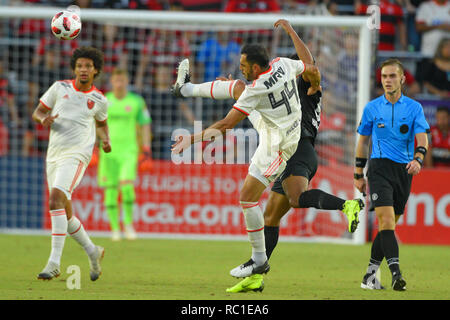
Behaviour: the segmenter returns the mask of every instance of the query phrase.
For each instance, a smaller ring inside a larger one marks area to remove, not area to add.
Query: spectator
[[[437,108],[435,116],[436,120],[436,125],[430,128],[431,134],[431,143],[427,152],[425,160],[425,166],[430,167],[441,167],[450,168],[450,146],[449,123],[449,111],[450,113],[449,106],[442,106]]]
[[[9,72],[6,67],[6,56],[0,58],[0,134],[2,141],[0,144],[0,154],[5,154],[8,152],[15,152],[20,150],[19,145],[21,130],[20,125],[21,123],[16,103],[15,95],[12,89]]]
[[[21,122],[19,117],[14,95],[8,74],[8,70],[6,70],[5,63],[6,58],[2,58],[4,59],[0,59],[0,120],[3,120],[3,123],[10,126],[18,126]]]
[[[393,3],[388,0],[380,0],[379,7],[380,5],[380,22],[379,39],[378,50],[387,51],[391,51],[396,50],[396,42],[400,44],[398,49],[402,50],[406,50],[407,46],[407,37],[406,26],[403,19],[403,11],[402,7],[395,3]],[[368,4],[363,4],[361,0],[355,0],[355,14],[364,15],[367,13]],[[397,30],[399,38],[396,41]]]
[[[323,0],[310,0],[308,3],[307,8],[306,6],[305,14],[312,15],[338,15],[337,4],[335,1]]]
[[[280,2],[282,11],[287,13],[298,14],[305,14],[307,6],[310,1],[308,0],[285,0]]]
[[[9,143],[8,144],[9,139],[9,135],[8,131],[6,127],[2,122],[1,117],[0,120],[0,157],[3,156],[4,156],[8,153]]]
[[[58,40],[48,41],[43,49],[42,63],[32,66],[29,82],[28,86],[29,90],[27,106],[27,123],[23,139],[22,152],[23,156],[34,155],[44,155],[47,149],[49,136],[49,129],[42,126],[42,125],[31,120],[31,114],[38,103],[40,98],[45,92],[55,81],[69,78],[68,69],[61,67],[64,56],[61,52],[61,47],[57,45]]]
[[[191,50],[188,42],[185,36],[181,31],[167,30],[161,30],[155,29],[147,39],[140,54],[136,76],[135,85],[137,90],[142,91],[146,86],[155,87],[155,75],[158,74],[158,69],[164,67],[169,67],[170,72],[169,73],[169,86],[175,82],[177,64],[184,58],[191,56]]]
[[[276,0],[228,0],[224,10],[226,12],[250,13],[259,13],[276,12],[280,12],[281,9]]]
[[[169,0],[104,0],[102,6],[94,6],[101,8],[124,9],[150,10],[165,10],[169,9]],[[94,5],[97,1],[101,1],[103,0],[94,0],[93,3]]]
[[[46,51],[50,49],[57,49],[60,56],[58,60],[59,62],[58,67],[63,68],[68,68],[70,63],[70,58],[73,50],[75,50],[79,45],[78,39],[67,41],[58,40],[48,33],[41,38],[38,45],[35,50],[32,60],[32,68],[46,63],[45,61]],[[84,22],[83,27],[84,29]]]
[[[104,24],[102,33],[103,37],[101,44],[97,47],[101,47],[104,55],[104,64],[103,71],[99,80],[101,82],[96,86],[103,92],[110,91],[109,81],[111,73],[114,68],[127,69],[128,57],[128,50],[126,45],[127,43],[123,36],[123,33],[119,34],[119,30],[117,26],[112,24]]]
[[[398,0],[399,4],[403,7],[406,14],[406,24],[408,44],[408,51],[420,51],[420,35],[417,31],[416,26],[416,21],[415,23],[416,18],[417,8],[425,0]]]
[[[230,39],[231,35],[229,32],[220,31],[215,34],[210,33],[209,38],[202,43],[196,56],[197,68],[197,73],[202,73],[203,75],[201,82],[206,82],[215,80],[218,76],[228,76],[228,74],[233,74],[233,67],[239,62],[240,56],[240,46],[235,40]]]
[[[446,38],[441,40],[436,51],[436,53],[433,60],[426,64],[426,66],[423,71],[423,83],[428,92],[432,94],[437,95],[441,98],[446,99],[450,99],[450,80],[449,76],[450,72],[450,38]]]
[[[191,127],[195,120],[194,115],[189,105],[189,100],[182,100],[175,97],[170,90],[172,83],[172,73],[173,67],[168,65],[163,65],[157,68],[153,77],[156,78],[152,82],[153,86],[152,88],[148,107],[152,117],[153,134],[152,153],[156,159],[170,159],[171,155],[170,147],[173,143],[170,139],[174,129],[179,128]]]
[[[222,11],[223,7],[223,1],[219,0],[182,0],[178,1],[180,6],[186,11],[196,11],[217,12]]]
[[[416,28],[418,32],[422,34],[421,53],[427,57],[432,57],[436,50],[439,43],[442,38],[450,36],[450,2],[446,0],[435,0],[431,1],[426,1],[419,6],[416,17]]]
[[[406,93],[409,97],[413,97],[421,92],[421,88],[419,84],[416,80],[414,76],[406,69],[404,69],[405,81],[404,85],[404,89]],[[376,69],[376,96],[380,96],[385,93],[383,87],[382,89],[381,80],[381,68]]]

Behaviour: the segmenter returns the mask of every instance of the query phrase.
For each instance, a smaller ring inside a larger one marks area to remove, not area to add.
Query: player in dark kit
[[[342,210],[346,215],[349,223],[348,232],[354,232],[359,221],[358,214],[365,205],[361,200],[344,200],[318,189],[308,190],[309,183],[316,173],[318,162],[314,144],[320,122],[320,115],[321,91],[313,91],[309,83],[320,80],[320,73],[316,73],[313,80],[303,75],[299,77],[297,88],[302,108],[302,133],[296,152],[287,162],[287,166],[281,175],[274,182],[264,214],[265,225],[264,232],[267,259],[271,255],[278,242],[280,219],[292,208],[308,208],[312,207],[324,210]],[[217,99],[238,98],[245,88],[244,82],[240,80],[234,80],[221,77],[216,81],[198,84],[192,84],[189,80],[189,70],[187,58],[179,64],[178,77],[173,89],[174,95],[181,97],[197,96]],[[314,60],[309,50],[288,22],[282,18],[275,23],[275,27],[281,26],[292,39],[297,52],[301,52],[299,59],[306,63],[314,64]],[[264,287],[263,276],[259,274],[253,274],[226,291],[231,292],[261,291]],[[250,259],[244,266],[254,262]]]

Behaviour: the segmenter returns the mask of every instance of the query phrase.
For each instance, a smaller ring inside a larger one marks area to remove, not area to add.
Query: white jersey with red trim
[[[95,120],[102,121],[106,121],[107,117],[107,98],[94,86],[89,90],[84,92],[77,89],[74,80],[64,80],[62,81],[56,81],[45,93],[39,101],[48,109],[52,111],[49,113],[53,116],[58,115],[51,127],[47,155],[47,161],[54,161],[65,158],[72,157],[84,162],[87,165],[90,161],[94,144],[96,139],[96,129]]]
[[[269,70],[260,74],[256,80],[251,84],[247,86],[233,107],[247,115],[253,114],[249,118],[253,125],[260,135],[260,145],[264,144],[270,154],[285,150],[297,144],[300,138],[301,128],[301,106],[297,86],[297,77],[301,75],[305,68],[304,63],[300,60],[294,60],[280,57],[271,61]],[[281,156],[286,162],[291,155],[282,153]]]

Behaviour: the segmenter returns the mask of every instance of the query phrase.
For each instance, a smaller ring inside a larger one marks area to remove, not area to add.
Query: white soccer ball
[[[64,40],[71,40],[77,37],[80,33],[82,24],[79,15],[73,12],[69,11],[61,11],[56,14],[52,19],[51,25],[51,29],[54,35],[58,38]]]

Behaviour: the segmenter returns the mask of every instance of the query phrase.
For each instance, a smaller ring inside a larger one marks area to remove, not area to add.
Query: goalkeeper
[[[98,170],[98,185],[104,188],[104,203],[110,222],[113,241],[119,241],[121,237],[119,218],[120,217],[119,196],[120,191],[123,211],[123,222],[125,237],[130,240],[136,239],[137,235],[133,227],[133,209],[135,198],[134,182],[136,178],[139,152],[143,154],[140,166],[151,166],[151,131],[150,127],[151,119],[144,99],[140,96],[127,90],[129,82],[127,72],[122,69],[113,69],[110,81],[113,90],[105,94],[109,102],[108,115],[109,131],[111,142],[115,147],[114,152],[109,155],[100,150]]]

